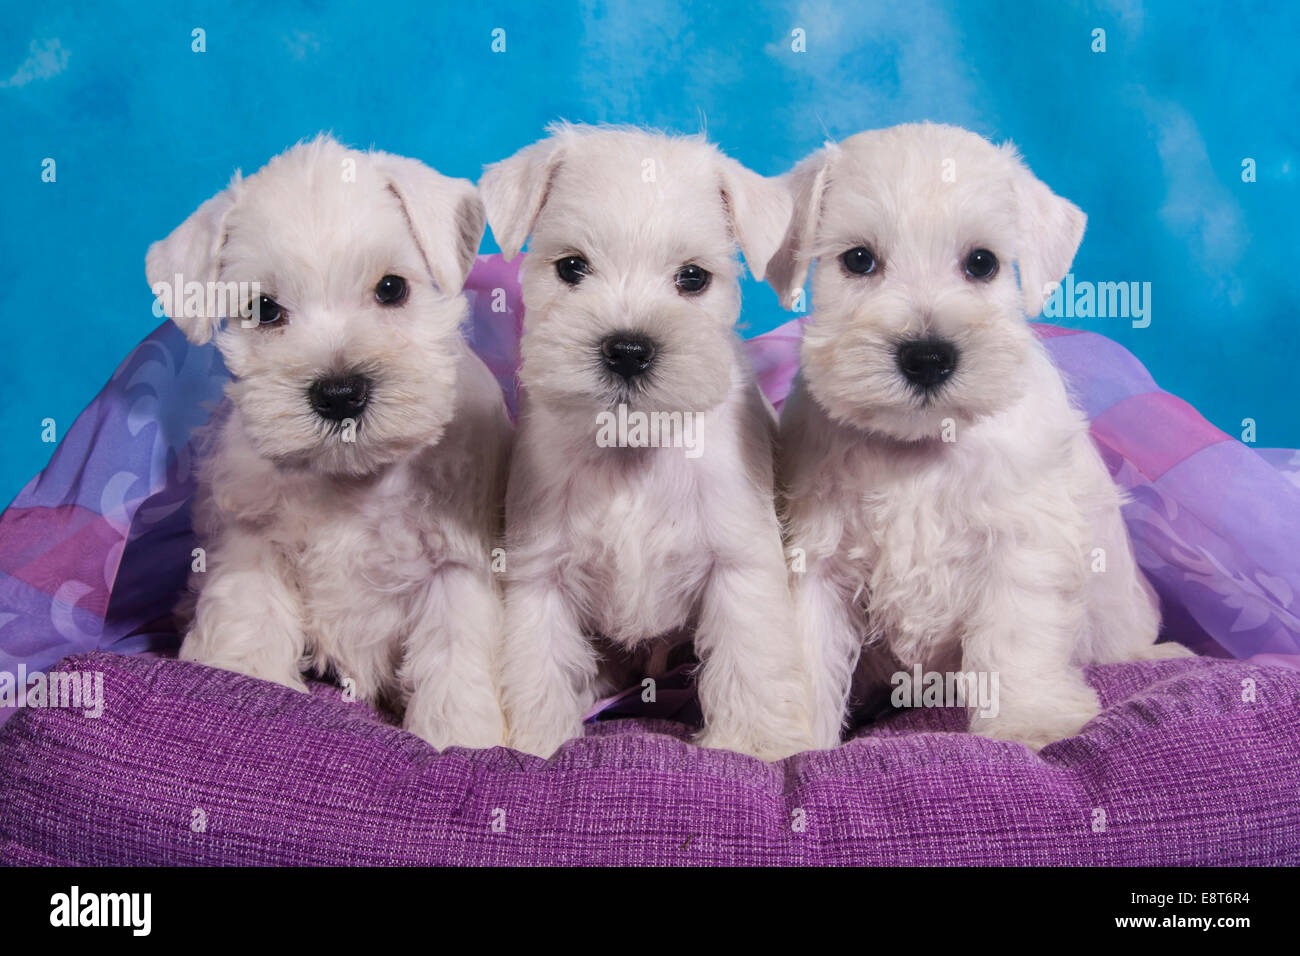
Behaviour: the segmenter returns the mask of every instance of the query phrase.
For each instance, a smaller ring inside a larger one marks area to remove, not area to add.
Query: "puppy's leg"
[[[848,598],[834,582],[825,565],[792,575],[796,623],[808,677],[811,684],[813,746],[825,749],[835,748],[840,742],[855,670],[861,652],[862,635],[853,623],[853,609]]]
[[[775,562],[760,563],[735,561],[716,565],[704,587],[695,643],[702,662],[697,686],[706,726],[696,741],[701,746],[733,750],[772,761],[813,747],[807,680],[794,627],[785,567],[778,552]]]
[[[583,633],[573,608],[559,588],[540,576],[511,581],[506,590],[504,639],[501,662],[501,687],[510,747],[548,758],[567,740],[582,735],[581,715],[594,703],[598,665],[594,649]]]
[[[1140,649],[1128,659],[1135,660],[1185,659],[1197,656],[1196,652],[1185,646],[1175,641],[1166,641],[1166,642],[1147,646]]]
[[[208,558],[192,624],[180,649],[179,658],[242,673],[306,692],[306,686],[299,669],[305,645],[301,602],[274,547],[256,535],[245,534],[233,528]]]
[[[1070,560],[1061,553],[1018,548],[989,562],[981,604],[969,618],[962,648],[962,670],[998,676],[997,714],[971,713],[970,731],[993,738],[1019,741],[1035,749],[1076,733],[1100,711],[1098,699],[1074,659],[1086,623],[1079,569],[1066,566]]]
[[[487,572],[456,565],[437,572],[413,608],[414,622],[406,641],[402,666],[399,675],[406,703],[404,726],[436,747],[458,746],[483,748],[504,744],[504,725],[493,667],[501,630],[500,598]]]
[[[1159,599],[1137,565],[1126,541],[1122,541],[1118,566],[1113,564],[1105,573],[1114,576],[1091,609],[1093,640],[1093,654],[1090,662],[1100,663],[1184,658],[1197,656],[1195,652],[1174,640],[1156,644],[1160,625]]]
[[[1175,641],[1156,645],[1160,624],[1158,597],[1138,566],[1109,476],[1098,462],[1099,479],[1108,483],[1104,490],[1116,499],[1114,504],[1095,518],[1092,524],[1096,543],[1090,551],[1089,601],[1092,638],[1088,661],[1101,663],[1196,656],[1193,652]]]

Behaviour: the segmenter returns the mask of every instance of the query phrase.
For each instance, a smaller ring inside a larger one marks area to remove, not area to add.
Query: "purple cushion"
[[[1101,666],[1088,671],[1107,709],[1080,734],[1034,754],[1023,747],[958,733],[959,714],[937,710],[896,712],[836,751],[806,753],[775,764],[687,745],[683,724],[642,719],[596,723],[549,762],[503,749],[438,751],[321,684],[307,696],[236,674],[166,659],[98,653],[67,658],[59,670],[103,671],[105,708],[99,719],[60,709],[23,709],[0,732],[0,860],[11,863],[108,864],[778,864],[1300,864],[1300,725],[1294,703],[1300,696],[1300,672],[1246,662],[1200,659]]]

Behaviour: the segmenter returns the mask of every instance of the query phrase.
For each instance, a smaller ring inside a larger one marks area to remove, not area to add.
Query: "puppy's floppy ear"
[[[730,217],[732,228],[749,270],[758,281],[763,279],[769,262],[781,242],[791,215],[791,197],[781,180],[761,176],[734,160],[724,156],[720,163],[722,198]]]
[[[795,298],[807,279],[833,153],[832,147],[827,146],[804,159],[780,179],[792,199],[792,212],[785,235],[767,267],[767,279],[776,291],[783,307],[789,309],[793,307]]]
[[[399,199],[411,230],[432,278],[441,292],[447,295],[459,295],[474,264],[485,227],[485,216],[483,204],[474,185],[467,180],[444,176],[418,160],[385,153],[374,153],[380,172],[386,177],[389,188]]]
[[[1046,300],[1068,271],[1081,242],[1086,224],[1086,216],[1077,206],[1052,192],[1043,182],[1036,178],[1024,163],[1013,155],[1016,166],[1013,185],[1018,205],[1019,239],[1020,247],[1017,256],[1020,279],[1027,317],[1032,318],[1040,314]]]
[[[525,243],[545,202],[550,183],[560,160],[562,143],[558,136],[553,135],[519,151],[509,158],[487,166],[478,185],[486,206],[488,223],[506,261],[514,259]]]
[[[195,281],[206,286],[217,279],[220,252],[225,240],[225,221],[236,201],[240,188],[241,180],[238,171],[227,188],[206,201],[166,238],[153,243],[146,254],[146,275],[151,288],[167,307],[167,314],[193,343],[203,344],[209,341],[223,318],[219,310],[217,314],[187,315],[184,306],[186,299],[184,285]],[[162,294],[161,285],[170,288],[170,294]],[[175,287],[179,274],[181,287]],[[209,299],[205,291],[203,302]],[[204,305],[198,311],[204,313]]]

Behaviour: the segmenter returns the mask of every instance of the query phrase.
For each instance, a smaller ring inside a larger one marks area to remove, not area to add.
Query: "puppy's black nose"
[[[348,418],[356,418],[366,406],[369,396],[371,382],[361,374],[317,379],[308,389],[308,398],[314,411],[323,418],[333,421],[341,421]]]
[[[923,388],[930,388],[940,384],[951,376],[957,361],[957,349],[951,344],[943,340],[929,339],[904,342],[897,347],[897,358],[899,369],[908,381]]]
[[[600,350],[607,368],[622,377],[629,380],[646,372],[653,363],[656,351],[653,341],[643,336],[624,333],[617,333],[605,338],[601,343]]]

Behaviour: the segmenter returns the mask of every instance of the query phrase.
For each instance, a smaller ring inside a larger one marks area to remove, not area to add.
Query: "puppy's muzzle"
[[[647,372],[653,364],[657,350],[654,342],[646,336],[623,333],[617,333],[603,339],[600,345],[600,351],[606,368],[626,380],[630,380]]]
[[[951,343],[936,339],[905,341],[897,346],[897,360],[899,369],[908,382],[922,389],[934,388],[946,381],[954,371],[958,355],[957,350]]]
[[[358,417],[365,408],[369,398],[371,383],[366,377],[359,375],[320,378],[313,382],[308,391],[308,399],[314,411],[325,420],[336,421]]]

